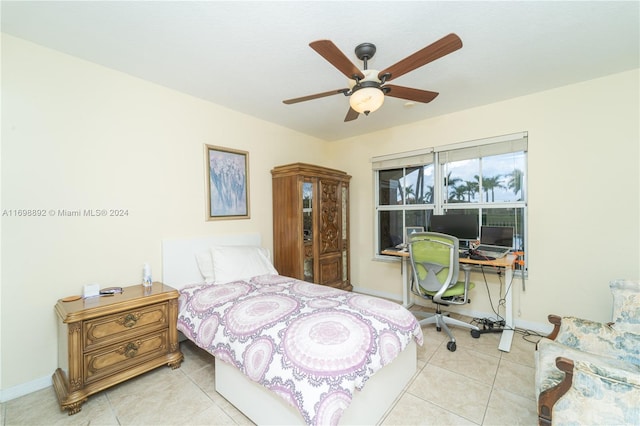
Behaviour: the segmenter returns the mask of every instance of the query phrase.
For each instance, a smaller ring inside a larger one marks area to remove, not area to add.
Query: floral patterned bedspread
[[[361,389],[372,375],[389,363],[414,339],[420,346],[424,342],[421,328],[414,316],[400,305],[380,298],[353,293],[277,275],[263,275],[247,280],[224,284],[207,284],[185,287],[180,291],[178,329],[199,346],[218,358],[235,366],[251,379],[276,393],[297,408],[307,424],[337,424],[343,411],[350,403],[355,389]]]

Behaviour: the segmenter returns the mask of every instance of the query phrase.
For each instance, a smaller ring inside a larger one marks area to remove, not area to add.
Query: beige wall
[[[610,320],[612,302],[607,283],[614,278],[640,278],[640,205],[639,71],[635,70],[439,117],[412,124],[330,144],[335,167],[347,170],[352,175],[351,190],[352,279],[355,286],[369,288],[380,293],[401,293],[399,265],[373,260],[374,235],[373,180],[370,157],[524,131],[529,133],[528,180],[529,276],[523,293],[521,280],[513,283],[515,324],[534,326],[547,323],[547,314],[576,315],[597,320]],[[474,274],[473,279],[477,285],[472,294],[472,304],[465,306],[466,311],[491,312],[482,274]],[[489,284],[495,303],[498,284]],[[489,283],[496,283],[496,276],[487,276]]]
[[[265,246],[272,247],[271,167],[296,161],[326,164],[326,143],[117,72],[4,35],[2,41],[2,209],[128,209],[127,217],[2,217],[2,385],[5,389],[43,377],[50,377],[57,365],[57,340],[53,307],[58,298],[81,293],[84,283],[98,282],[104,287],[140,283],[143,262],[150,262],[155,279],[161,279],[161,239],[221,233],[259,232]],[[205,223],[204,143],[249,151],[251,219]]]
[[[638,70],[470,110],[329,144],[108,69],[4,35],[2,41],[2,209],[129,209],[128,217],[112,218],[80,217],[2,218],[1,334],[0,387],[6,397],[47,381],[57,365],[54,302],[61,297],[80,293],[84,283],[98,282],[105,286],[139,283],[143,262],[150,262],[156,279],[161,279],[160,241],[164,238],[240,232],[260,232],[265,246],[272,247],[271,181],[269,171],[275,165],[301,161],[341,168],[352,175],[351,192],[352,281],[359,289],[399,297],[401,290],[398,264],[373,261],[373,180],[369,159],[374,156],[522,131],[529,131],[529,243],[531,274],[524,294],[519,283],[514,284],[517,320],[541,324],[549,312],[607,320],[612,303],[605,283],[616,277],[638,278],[639,234]],[[250,151],[252,217],[248,220],[204,222],[204,143]],[[480,284],[474,292],[473,310],[490,312],[481,275],[473,278]],[[616,250],[596,249],[597,245],[613,243]],[[596,227],[603,221],[611,223],[605,233]],[[562,244],[553,249],[550,242]]]

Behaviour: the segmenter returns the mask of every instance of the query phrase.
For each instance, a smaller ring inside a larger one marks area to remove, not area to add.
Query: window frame
[[[406,212],[413,210],[425,211],[428,219],[428,214],[443,214],[447,211],[471,209],[479,211],[479,225],[483,224],[483,211],[494,209],[522,209],[522,229],[515,231],[521,231],[523,241],[522,250],[527,254],[528,238],[528,192],[527,187],[528,175],[528,131],[513,134],[429,148],[377,157],[371,159],[374,178],[374,233],[375,237],[374,246],[374,258],[380,260],[391,260],[395,257],[381,254],[381,249],[380,214],[384,211],[402,211],[402,229],[415,224],[406,224]],[[448,186],[444,185],[445,165],[459,158],[474,159],[519,152],[524,153],[521,187],[521,199],[514,201],[484,201],[483,192],[479,192],[479,200],[475,202],[450,202]],[[380,205],[380,172],[386,170],[402,169],[402,177],[406,176],[406,169],[422,165],[433,164],[434,183],[432,203],[416,204],[406,204],[406,196],[402,200],[402,204],[394,205]],[[523,256],[525,274],[528,269],[525,256]],[[477,151],[478,157],[472,157]]]

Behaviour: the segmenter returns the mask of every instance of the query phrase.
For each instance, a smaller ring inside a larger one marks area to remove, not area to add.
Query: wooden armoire
[[[349,263],[349,182],[351,177],[342,171],[303,163],[296,163],[275,167],[272,171],[273,195],[274,265],[279,274],[323,285],[351,291]]]

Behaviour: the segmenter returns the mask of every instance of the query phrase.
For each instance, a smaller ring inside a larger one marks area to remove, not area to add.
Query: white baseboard
[[[358,293],[387,299],[399,302],[402,302],[402,296],[394,293],[382,292],[369,289],[356,286],[354,286],[352,291]]]
[[[23,396],[48,387],[52,385],[52,376],[46,376],[41,378],[22,384],[6,389],[0,390],[0,402],[4,403],[4,402]]]

